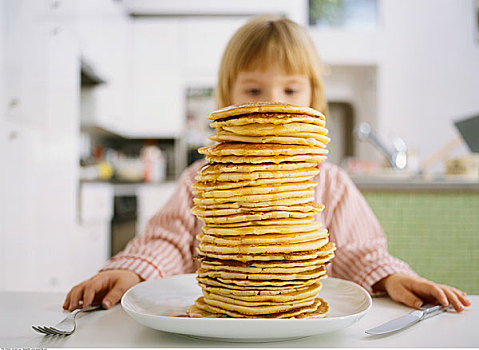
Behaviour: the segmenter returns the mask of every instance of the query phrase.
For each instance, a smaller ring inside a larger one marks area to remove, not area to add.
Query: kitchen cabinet
[[[6,93],[6,105],[2,106],[6,113],[6,117],[10,120],[18,122],[27,123],[40,127],[46,123],[45,116],[35,112],[45,110],[45,100],[42,93],[47,80],[47,74],[44,68],[47,64],[48,53],[45,49],[53,26],[49,21],[45,20],[46,14],[51,11],[50,2],[45,0],[35,1],[24,0],[16,1],[5,1],[5,8],[4,19],[6,34],[5,40],[6,44],[5,75],[7,88]]]
[[[184,58],[181,54],[181,33],[182,23],[181,19],[171,18],[166,18],[161,20],[153,19],[137,19],[131,25],[130,70],[130,88],[129,93],[131,104],[130,117],[124,122],[123,127],[130,137],[175,138],[181,135],[185,122],[184,104],[185,96],[185,89],[182,83],[182,76],[181,69]]]
[[[137,235],[143,233],[149,220],[163,207],[174,193],[177,188],[177,182],[166,182],[159,184],[146,184],[138,187],[136,194],[138,200],[137,219],[137,224],[136,231]]]
[[[94,275],[108,259],[110,255],[110,226],[113,215],[113,186],[107,183],[87,183],[81,183],[80,189],[78,215],[76,228],[73,232],[70,244],[71,249],[70,254],[70,260],[76,262],[69,265],[68,270],[69,287]]]
[[[2,2],[4,9],[2,23],[6,23],[5,42],[7,48],[3,67],[6,72],[6,83],[1,110],[2,129],[0,135],[2,139],[2,159],[5,165],[2,169],[2,195],[0,199],[0,209],[2,213],[2,250],[0,265],[3,289],[32,290],[64,290],[67,286],[66,279],[69,263],[69,243],[75,228],[78,175],[77,171],[78,151],[79,61],[79,48],[70,32],[60,25],[52,1],[14,0]]]
[[[112,0],[86,0],[75,2],[75,7],[70,11],[65,11],[65,24],[74,35],[80,46],[82,60],[91,67],[104,83],[82,89],[82,126],[98,126],[111,131],[120,132],[122,121],[127,117],[126,91],[127,87],[127,51],[129,19],[121,6]]]

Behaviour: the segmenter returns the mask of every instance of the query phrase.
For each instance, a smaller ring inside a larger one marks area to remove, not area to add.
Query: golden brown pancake
[[[300,114],[278,113],[254,113],[250,114],[245,114],[237,116],[232,116],[216,120],[210,123],[211,128],[216,128],[224,126],[234,126],[252,124],[277,124],[296,123],[298,122],[316,125],[324,127],[326,122],[323,119]]]
[[[216,157],[225,156],[232,156],[255,157],[288,156],[309,155],[307,156],[319,155],[323,155],[327,154],[327,150],[322,148],[294,145],[266,144],[261,144],[239,143],[230,142],[228,143],[222,143],[211,146],[199,148],[198,153]],[[288,162],[296,162],[293,159]]]
[[[274,103],[264,102],[265,103],[258,102],[245,104],[229,106],[213,112],[207,117],[210,119],[215,120],[229,117],[254,113],[282,113],[306,115],[319,118],[323,120],[326,119],[324,115],[318,111],[308,107],[293,106],[289,104],[273,102]]]
[[[196,317],[219,318],[224,317],[247,318],[306,318],[311,317],[326,317],[329,310],[327,302],[320,298],[315,299],[315,302],[309,306],[301,307],[283,312],[251,315],[241,313],[235,310],[230,310],[224,309],[217,305],[211,305],[206,303],[203,297],[199,297],[193,306],[188,309],[188,312],[191,317]]]
[[[207,164],[202,167],[199,171],[199,176],[206,175],[214,175],[226,173],[247,173],[245,174],[260,172],[260,171],[273,173],[277,172],[296,171],[303,171],[306,167],[310,172],[314,167],[316,170],[316,163],[310,162],[285,162],[280,164],[269,163],[261,164],[246,164],[248,163],[238,164]]]
[[[239,135],[228,132],[223,131],[215,135],[210,136],[209,139],[213,141],[220,142],[232,142],[253,143],[257,143],[262,144],[266,143],[300,145],[319,148],[325,148],[327,143],[317,140],[321,137],[311,137],[283,136],[247,136]],[[327,140],[329,141],[329,137]]]

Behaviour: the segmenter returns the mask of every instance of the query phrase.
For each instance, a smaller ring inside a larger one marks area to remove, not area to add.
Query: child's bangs
[[[266,70],[267,68],[276,64],[287,74],[298,74],[311,75],[312,71],[311,60],[304,45],[300,45],[283,34],[272,31],[266,35],[257,38],[256,42],[251,42],[244,48],[242,53],[243,59],[238,62],[238,71],[247,70]]]

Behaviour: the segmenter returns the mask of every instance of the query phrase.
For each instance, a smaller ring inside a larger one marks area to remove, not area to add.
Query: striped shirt
[[[330,240],[336,244],[335,257],[327,267],[327,275],[354,281],[372,294],[372,286],[381,279],[393,273],[402,273],[416,275],[407,264],[389,254],[385,235],[377,219],[362,195],[344,170],[327,162],[319,163],[320,173],[313,178],[318,184],[315,189],[315,201],[325,204],[325,209],[316,218],[323,223],[330,233]],[[178,274],[195,272],[200,263],[195,259],[197,242],[196,235],[200,233],[203,223],[190,213],[193,203],[192,187],[198,170],[205,164],[204,159],[196,162],[186,169],[180,178],[177,190],[164,206],[149,221],[144,231],[131,240],[124,250],[109,260],[101,270],[126,269],[134,271],[145,280],[156,279]]]

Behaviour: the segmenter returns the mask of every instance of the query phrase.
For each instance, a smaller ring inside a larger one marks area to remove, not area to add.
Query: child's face
[[[245,71],[240,71],[232,87],[232,104],[241,104],[249,102],[256,102],[260,101],[267,102],[280,102],[309,107],[311,104],[311,84],[309,78],[305,75],[287,75],[282,69],[277,66],[272,66],[265,70]]]

